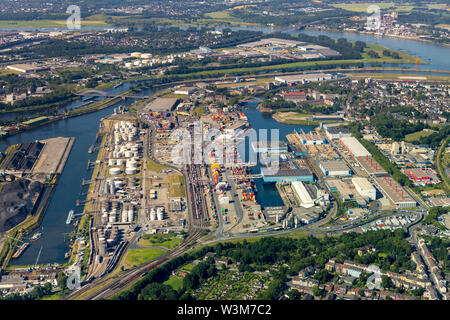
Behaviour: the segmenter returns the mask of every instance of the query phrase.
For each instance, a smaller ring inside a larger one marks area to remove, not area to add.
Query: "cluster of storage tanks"
[[[107,248],[115,246],[118,243],[119,239],[119,231],[117,226],[113,226],[113,227],[106,228],[102,228],[98,230],[98,243],[99,255],[102,256],[106,255]]]
[[[121,213],[119,217],[120,206],[118,202],[113,203],[106,201],[102,206],[102,210],[101,221],[102,225],[117,223],[119,222],[124,223],[132,223],[134,219],[134,205],[124,205]]]
[[[123,186],[123,181],[119,179],[115,178],[117,179],[106,179],[104,185],[104,194],[108,194],[113,195],[115,194],[116,190],[121,189]]]
[[[128,121],[121,121],[114,124],[114,140],[115,144],[119,144],[124,141],[126,142],[129,141],[135,141],[138,134],[138,130],[136,126],[132,123]]]
[[[123,167],[125,164],[125,173],[128,175],[132,175],[137,173],[139,150],[141,142],[132,142],[136,140],[138,133],[137,127],[130,122],[124,121],[120,121],[114,125],[114,148],[112,152],[112,157],[108,160],[109,172],[110,175],[119,175],[123,173],[122,165]]]
[[[165,216],[164,211],[164,207],[157,207],[156,209],[154,208],[151,209],[150,214],[150,219],[151,221],[160,220],[164,220]]]

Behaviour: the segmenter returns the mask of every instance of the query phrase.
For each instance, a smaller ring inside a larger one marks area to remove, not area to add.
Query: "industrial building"
[[[374,178],[377,185],[388,198],[399,208],[406,208],[415,207],[417,204],[415,200],[411,197],[409,193],[404,190],[403,187],[390,176],[386,175],[383,177],[378,177]]]
[[[303,167],[293,169],[286,169],[280,168],[276,173],[272,174],[265,173],[265,175],[263,170],[261,170],[261,174],[264,182],[278,182],[301,181],[307,181],[311,182],[315,180],[312,173],[309,168]]]
[[[331,179],[324,181],[329,190],[333,192],[336,192],[343,201],[356,201],[360,205],[364,205],[367,203],[366,198],[361,196],[353,184],[349,179],[345,180],[337,179]]]
[[[178,99],[176,98],[159,98],[159,97],[152,101],[148,107],[148,111],[151,112],[167,112],[171,111],[175,108],[178,101]]]
[[[29,64],[16,64],[12,65],[8,65],[6,68],[10,70],[17,71],[21,73],[35,73],[41,71],[46,71],[50,70],[50,68],[46,66],[42,66]]]
[[[365,178],[361,177],[352,177],[352,182],[359,194],[363,197],[370,200],[376,200],[376,190],[372,184]]]
[[[384,169],[374,158],[369,155],[364,156],[366,157],[356,157],[356,160],[367,173],[372,176],[383,176],[388,173],[384,170]]]
[[[337,160],[335,161],[321,161],[318,163],[321,170],[326,176],[350,176],[352,173],[351,169],[350,169],[344,161]]]
[[[367,157],[372,155],[370,153],[356,138],[352,137],[344,137],[340,139],[340,142],[345,148],[348,151],[356,157]]]
[[[299,140],[302,144],[307,145],[327,144],[326,138],[319,133],[315,132],[313,132],[305,133],[302,129],[301,132],[297,133],[299,137]]]
[[[190,95],[197,91],[199,89],[195,87],[183,87],[176,89],[174,92],[174,94],[185,95]]]
[[[285,76],[279,76],[275,77],[275,80],[284,84],[291,85],[297,84],[298,83],[302,83],[302,84],[311,82],[328,80],[332,79],[332,75],[331,74],[321,73],[314,73],[310,74],[304,74]]]
[[[346,137],[351,137],[351,134],[349,130],[350,129],[331,126],[332,127],[327,127],[325,131],[327,136],[330,140],[336,139],[340,139]]]
[[[316,206],[315,205],[314,201],[303,183],[299,181],[293,181],[292,184],[293,189],[299,201],[301,206],[306,208],[310,208],[314,206]]]

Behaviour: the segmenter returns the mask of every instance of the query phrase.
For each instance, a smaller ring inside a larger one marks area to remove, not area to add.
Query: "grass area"
[[[229,11],[216,11],[214,12],[206,13],[205,15],[205,19],[200,19],[197,21],[201,24],[208,24],[213,23],[220,24],[227,23],[241,25],[259,25],[256,23],[250,23],[246,22],[243,20],[232,16]]]
[[[391,8],[397,11],[404,12],[408,12],[412,10],[415,6],[413,5],[408,5],[398,4],[394,2],[369,2],[365,3],[345,3],[329,4],[334,7],[342,9],[355,12],[367,12],[368,7],[371,6],[377,6],[381,9],[391,9]]]
[[[158,163],[157,163],[152,160],[148,158],[146,160],[146,166],[147,170],[159,173],[166,169],[167,169],[167,167]]]
[[[105,90],[110,88],[114,86],[118,82],[114,81],[109,82],[103,83],[94,88],[96,90]]]
[[[206,111],[206,107],[204,106],[198,106],[193,109],[193,114],[197,116],[199,116],[203,115]]]
[[[363,58],[364,62],[373,63],[381,62],[384,63],[406,63],[415,64],[416,58],[400,51],[392,50],[380,45],[372,44],[367,43],[367,47],[365,48],[363,53],[361,54]],[[399,55],[400,59],[396,59],[389,57],[383,56],[383,51],[388,49],[391,53],[395,52]],[[377,53],[380,58],[372,58],[368,56],[368,51],[373,51]],[[417,64],[427,64],[427,63],[419,59]]]
[[[0,22],[0,28],[49,28],[67,26],[67,20],[4,20]],[[90,20],[82,19],[81,23],[81,27],[88,27],[107,26],[111,26],[104,21],[100,20]]]
[[[149,248],[147,249],[132,249],[128,251],[124,262],[124,266],[127,268],[134,267],[155,259],[161,256],[166,253],[166,251],[161,249]]]
[[[138,242],[138,244],[142,246],[153,247],[162,247],[166,248],[170,250],[174,248],[180,244],[184,240],[181,238],[176,238],[172,235],[161,235],[157,234],[151,235],[147,234],[142,237]]]
[[[412,133],[405,136],[405,139],[407,142],[418,141],[420,140],[420,138],[428,136],[434,133],[435,131],[427,129],[424,129],[424,130]]]
[[[195,266],[193,263],[188,263],[190,264],[187,264],[181,267],[180,270],[187,271],[187,272],[191,272],[192,270]]]
[[[169,183],[169,197],[186,197],[186,193],[185,186],[184,176],[180,175],[172,175],[168,177]]]
[[[163,284],[171,286],[173,289],[178,291],[178,290],[182,289],[183,285],[183,278],[176,276],[171,275],[168,280],[166,280]]]

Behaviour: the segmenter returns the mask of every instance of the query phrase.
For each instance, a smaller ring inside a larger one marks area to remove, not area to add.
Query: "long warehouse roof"
[[[370,156],[371,154],[370,153],[356,138],[352,137],[344,137],[339,140],[350,150],[350,152],[353,154],[357,157],[366,156]]]

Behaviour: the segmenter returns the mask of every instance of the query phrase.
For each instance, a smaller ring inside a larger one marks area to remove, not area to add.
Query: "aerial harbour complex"
[[[63,300],[144,300],[144,308],[166,312],[170,318],[251,315],[249,299],[257,302],[253,315],[262,316],[262,309],[278,318],[292,306],[304,308],[303,300],[313,300],[312,307],[324,300],[356,300],[364,306],[367,300],[444,301],[450,299],[450,122],[449,5],[438,1],[351,2],[335,1],[146,1],[133,0],[80,2],[68,5],[63,1],[26,0],[22,2],[5,0],[0,7],[0,301]]]

